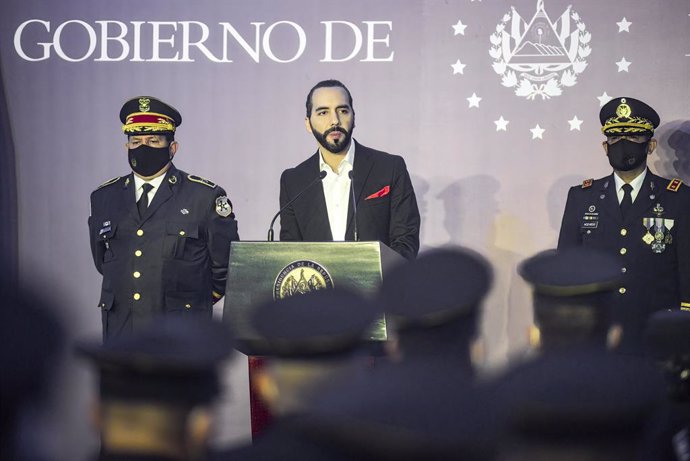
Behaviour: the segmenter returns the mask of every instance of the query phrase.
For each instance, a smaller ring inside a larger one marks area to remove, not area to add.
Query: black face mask
[[[621,171],[631,171],[641,166],[646,160],[649,141],[642,143],[637,143],[624,139],[612,144],[608,144],[607,153],[610,165],[616,170]]]
[[[171,161],[170,151],[170,147],[155,148],[147,145],[142,145],[136,148],[128,150],[128,158],[130,166],[134,172],[143,177],[148,177],[153,175],[165,167]]]

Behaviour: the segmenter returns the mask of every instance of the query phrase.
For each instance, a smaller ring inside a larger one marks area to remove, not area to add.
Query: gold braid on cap
[[[163,114],[148,112],[138,112],[128,115],[125,123],[122,127],[123,132],[127,134],[146,133],[175,132],[176,127],[173,119]]]
[[[607,119],[601,130],[605,134],[616,134],[637,133],[652,132],[654,131],[654,127],[650,120],[642,117],[616,117],[618,116]]]

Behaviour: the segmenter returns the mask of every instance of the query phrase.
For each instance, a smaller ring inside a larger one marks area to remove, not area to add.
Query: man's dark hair
[[[349,100],[349,104],[354,112],[353,104],[353,100],[350,92],[346,86],[342,82],[332,79],[319,81],[314,87],[312,87],[307,96],[306,103],[306,114],[307,118],[310,117],[312,109],[313,109],[312,98],[314,91],[320,88],[327,88],[338,87],[344,89],[347,94]]]

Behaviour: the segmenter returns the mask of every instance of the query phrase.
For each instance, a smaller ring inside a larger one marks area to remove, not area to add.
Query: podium
[[[250,399],[252,434],[257,434],[270,420],[270,415],[253,391],[252,371],[262,366],[262,361],[257,343],[258,334],[251,328],[248,320],[253,306],[268,300],[307,293],[316,290],[342,287],[356,290],[366,295],[374,295],[389,268],[404,261],[404,258],[380,242],[267,242],[233,241],[231,245],[222,321],[232,325],[241,350],[249,356]],[[375,322],[368,338],[374,348],[387,339],[386,322],[383,316]]]

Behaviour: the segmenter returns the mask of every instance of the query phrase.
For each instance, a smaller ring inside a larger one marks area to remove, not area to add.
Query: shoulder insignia
[[[107,181],[98,186],[96,190],[100,189],[104,187],[112,184],[118,181],[121,177],[122,176],[118,176]]]
[[[591,179],[587,179],[582,182],[581,188],[584,189],[591,187],[593,183],[593,178],[589,178]]]
[[[189,174],[187,177],[190,181],[202,184],[206,186],[211,188],[215,188],[216,184],[211,181],[201,177]]]
[[[680,188],[682,184],[682,180],[681,180],[677,178],[673,178],[669,183],[666,189],[675,192],[677,192]]]

